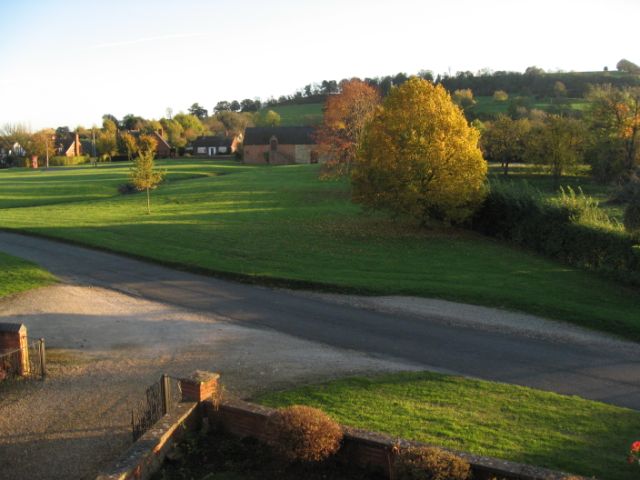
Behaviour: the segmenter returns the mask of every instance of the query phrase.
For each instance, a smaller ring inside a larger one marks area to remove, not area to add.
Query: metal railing
[[[21,378],[37,378],[44,379],[46,376],[46,359],[45,342],[43,338],[28,344],[22,348],[0,354],[0,381]]]
[[[146,389],[144,398],[138,402],[132,410],[131,417],[132,433],[133,441],[137,440],[159,420],[165,415],[173,410],[181,400],[182,393],[180,387],[179,380],[163,374],[159,380]]]

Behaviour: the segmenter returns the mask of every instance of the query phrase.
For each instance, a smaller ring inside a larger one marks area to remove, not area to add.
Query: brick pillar
[[[219,374],[205,371],[195,371],[193,374],[186,378],[180,379],[180,384],[183,402],[200,402],[212,400],[218,391],[218,386]]]
[[[25,375],[29,373],[29,360],[28,343],[27,330],[26,326],[22,324],[6,323],[0,323],[0,354],[19,350],[20,367],[19,372],[20,375]]]

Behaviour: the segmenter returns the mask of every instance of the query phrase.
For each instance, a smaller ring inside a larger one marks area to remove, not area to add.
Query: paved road
[[[42,239],[0,232],[0,250],[36,262],[65,281],[103,286],[138,295],[150,299],[197,310],[212,312],[244,325],[267,328],[330,345],[408,361],[425,366],[482,378],[530,386],[640,409],[640,347],[620,342],[596,342],[592,344],[576,341],[539,338],[511,331],[498,331],[444,323],[441,319],[401,314],[392,314],[357,308],[277,290],[236,283],[179,271],[115,255]]]

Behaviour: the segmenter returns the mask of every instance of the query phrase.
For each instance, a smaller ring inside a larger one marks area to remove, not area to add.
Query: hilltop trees
[[[208,115],[208,110],[201,106],[196,102],[188,109],[189,113],[194,116],[201,120],[207,117]]]
[[[636,64],[626,59],[622,59],[617,63],[616,67],[618,71],[630,73],[635,74],[639,74],[640,72],[640,67]]]
[[[352,173],[353,200],[368,207],[387,209],[395,212],[412,216],[425,224],[431,219],[443,220],[449,222],[461,222],[470,216],[484,198],[487,165],[478,146],[479,131],[469,126],[461,110],[452,101],[450,96],[441,85],[436,86],[419,78],[411,78],[401,86],[393,89],[383,104],[383,108],[377,111],[363,133],[355,166]]]
[[[365,83],[357,79],[341,82],[341,93],[332,96],[327,99],[323,122],[317,133],[317,140],[321,147],[328,155],[329,159],[324,167],[324,175],[337,176],[349,173],[357,151],[357,147],[366,123],[373,114],[380,101],[380,96],[377,90]]]

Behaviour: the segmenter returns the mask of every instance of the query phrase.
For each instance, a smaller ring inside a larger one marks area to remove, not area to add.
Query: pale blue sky
[[[308,83],[355,76],[366,77],[429,69],[437,72],[489,69],[521,71],[534,64],[546,69],[598,70],[606,65],[613,69],[621,57],[640,63],[636,28],[640,13],[640,0],[535,1],[479,0],[418,1],[414,0],[312,0],[233,1],[213,0],[130,0],[86,1],[66,0],[0,0],[0,125],[7,122],[27,122],[34,128],[99,124],[105,112],[121,117],[129,112],[151,118],[162,117],[169,106],[177,112],[196,102],[211,110],[217,101],[289,94]]]

